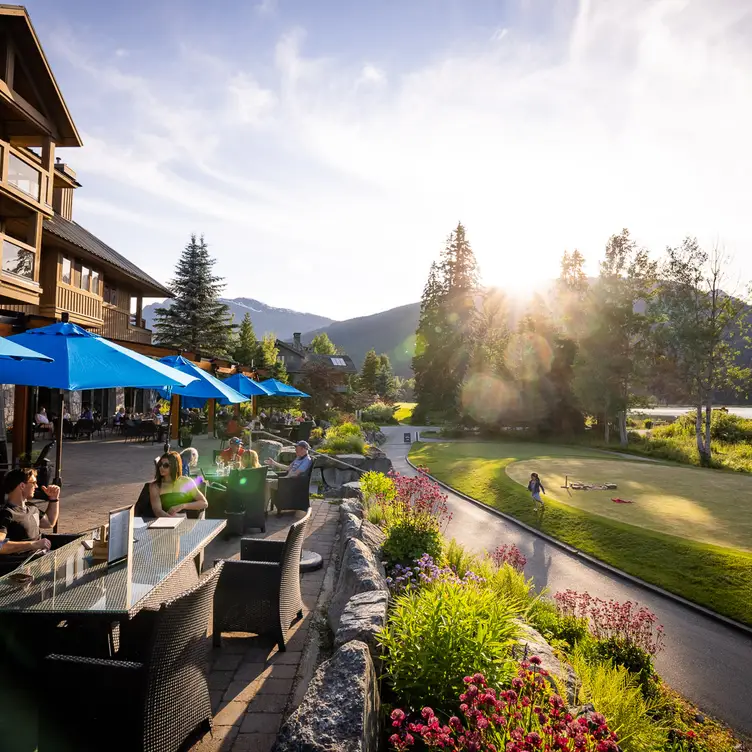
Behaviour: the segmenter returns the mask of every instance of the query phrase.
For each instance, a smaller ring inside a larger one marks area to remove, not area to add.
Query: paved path
[[[599,598],[636,601],[654,611],[666,630],[666,649],[656,658],[657,669],[668,683],[707,712],[725,721],[742,733],[752,736],[752,639],[659,595],[593,567],[530,533],[466,501],[454,494],[449,494],[449,505],[454,516],[447,532],[469,548],[480,551],[490,550],[503,543],[514,543],[528,559],[525,574],[534,577],[537,587],[548,587],[551,593],[567,589],[586,591]],[[392,461],[396,470],[405,474],[414,474],[405,458],[408,448],[402,438],[408,427],[395,426],[384,428],[388,442],[382,447]]]

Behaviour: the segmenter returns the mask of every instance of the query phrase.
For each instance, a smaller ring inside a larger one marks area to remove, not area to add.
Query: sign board
[[[412,439],[411,434],[410,432],[406,432],[405,434],[404,432],[404,443],[412,443]]]

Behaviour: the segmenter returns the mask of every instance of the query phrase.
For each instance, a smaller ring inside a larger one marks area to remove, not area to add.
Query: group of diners
[[[37,487],[36,471],[32,467],[9,470],[4,479],[4,498],[0,506],[0,574],[10,571],[8,566],[11,562],[16,565],[34,551],[47,552],[52,546],[49,535],[58,521],[61,491],[58,485],[48,485],[41,488],[47,498],[47,510],[43,513],[38,509],[35,494]],[[198,484],[189,474],[191,468],[197,465],[198,453],[191,447],[180,454],[174,451],[165,452],[156,462],[155,476],[149,485],[151,510],[154,517],[173,517],[193,510],[198,512],[207,508],[207,501]],[[309,472],[313,461],[310,455],[308,442],[300,441],[295,445],[296,457],[289,466],[268,458],[264,463],[292,478]],[[228,459],[238,458],[241,468],[260,467],[258,455],[253,449],[245,449],[239,440],[234,440],[226,450]],[[269,479],[268,484],[272,493],[276,487],[276,479]]]

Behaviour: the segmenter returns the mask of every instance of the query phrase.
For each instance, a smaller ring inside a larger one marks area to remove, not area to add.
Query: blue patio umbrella
[[[285,397],[297,397],[308,398],[311,396],[291,386],[275,379],[268,379],[260,383],[260,385],[267,389],[270,396]]]
[[[256,396],[269,396],[271,393],[267,388],[249,378],[245,374],[237,373],[223,380],[223,383],[234,389],[248,398]],[[223,399],[217,402],[223,406],[230,403]]]
[[[0,337],[0,360],[34,360],[39,361],[52,362],[52,358],[17,344],[5,338]]]
[[[156,389],[189,384],[194,378],[64,320],[63,322],[31,330],[8,338],[8,342],[28,348],[52,359],[52,362],[3,360],[0,366],[0,383],[46,387],[60,390],[61,396],[60,412],[57,424],[56,470],[55,483],[61,484],[62,456],[62,392],[86,389],[104,389],[126,386],[130,387]]]
[[[247,401],[247,397],[240,393],[198,366],[179,355],[163,357],[159,362],[195,377],[194,381],[186,387],[178,387],[160,391],[160,395],[165,398],[175,395],[180,396],[183,405],[190,408],[197,407],[202,407],[208,399],[224,400],[224,404],[237,404]],[[165,443],[165,452],[168,448],[168,443]],[[170,422],[173,418],[171,411]]]

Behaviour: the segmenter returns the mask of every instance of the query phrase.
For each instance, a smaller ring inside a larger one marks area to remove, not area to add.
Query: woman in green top
[[[163,455],[157,462],[155,479],[150,485],[150,498],[152,510],[156,517],[172,517],[189,510],[203,510],[207,508],[207,500],[191,478],[182,475],[182,461],[180,456],[177,452],[171,451]]]

